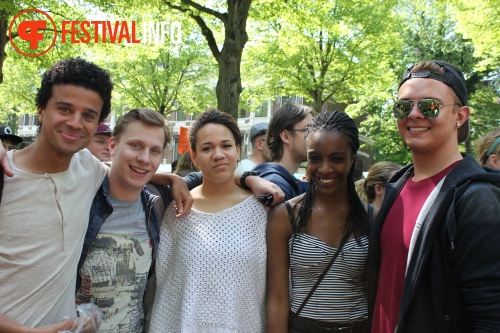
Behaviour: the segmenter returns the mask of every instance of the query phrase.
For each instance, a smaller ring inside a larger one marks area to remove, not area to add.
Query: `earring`
[[[461,124],[459,123],[461,122],[457,122],[456,124],[457,128],[459,128]]]

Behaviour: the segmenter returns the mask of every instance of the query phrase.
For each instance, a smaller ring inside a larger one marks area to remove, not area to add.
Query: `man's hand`
[[[4,147],[0,143],[0,165],[6,175],[10,177],[14,176],[14,174],[11,168],[7,155],[7,153]]]
[[[246,176],[245,182],[251,189],[254,195],[258,198],[260,194],[269,194],[273,196],[273,200],[271,206],[275,206],[284,201],[285,196],[284,192],[280,188],[280,187],[275,184],[257,176]]]
[[[74,322],[72,319],[68,319],[55,324],[46,325],[36,328],[31,328],[23,325],[11,319],[0,313],[0,332],[5,333],[56,333],[67,330],[71,328]]]
[[[174,174],[169,174],[173,176],[171,180],[172,182],[171,186],[172,194],[173,198],[176,204],[175,208],[176,208],[177,213],[176,217],[180,217],[188,214],[190,211],[194,201],[188,188],[183,178]]]
[[[48,325],[43,326],[30,330],[30,332],[37,333],[57,333],[61,331],[69,330],[73,325],[74,323],[73,319],[68,319],[59,323]]]

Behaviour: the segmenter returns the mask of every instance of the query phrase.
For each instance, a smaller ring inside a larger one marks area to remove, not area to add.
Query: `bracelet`
[[[246,181],[246,177],[251,176],[258,176],[258,174],[256,172],[252,171],[245,171],[240,178],[240,184],[244,189],[251,190],[251,188],[247,185],[246,184],[245,179]]]

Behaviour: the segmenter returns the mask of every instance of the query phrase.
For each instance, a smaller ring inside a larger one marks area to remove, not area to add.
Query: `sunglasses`
[[[403,100],[395,102],[393,106],[393,114],[396,119],[402,120],[409,116],[412,110],[414,103],[417,103],[417,107],[424,117],[429,119],[433,119],[439,116],[441,106],[442,107],[448,106],[455,105],[461,105],[457,103],[441,105],[437,100],[431,99],[423,99],[421,100]]]

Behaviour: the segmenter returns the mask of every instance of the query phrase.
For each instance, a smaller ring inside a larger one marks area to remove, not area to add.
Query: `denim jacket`
[[[111,214],[113,209],[108,200],[109,192],[109,179],[107,175],[95,196],[90,211],[89,222],[80,259],[78,265],[76,291],[80,288],[81,282],[80,270],[86,258],[91,245],[97,236],[101,226]],[[159,237],[161,225],[161,221],[153,206],[156,200],[163,200],[165,209],[173,199],[170,186],[155,186],[161,195],[161,198],[153,193],[145,185],[141,193],[141,197],[146,217],[146,225],[153,248],[151,271],[154,267],[154,263],[159,242]],[[184,179],[189,189],[191,189],[201,184],[202,180],[201,171],[187,175]]]
[[[80,259],[78,265],[78,269],[76,291],[79,289],[81,282],[80,270],[86,258],[91,245],[97,236],[101,226],[114,210],[108,200],[109,192],[109,178],[106,176],[93,201],[90,212],[89,218],[89,222]],[[161,198],[151,193],[145,185],[141,193],[141,197],[146,215],[146,225],[153,248],[153,263],[159,241],[159,235],[161,224],[161,222],[156,212],[153,208],[153,205],[156,200],[161,200]]]

